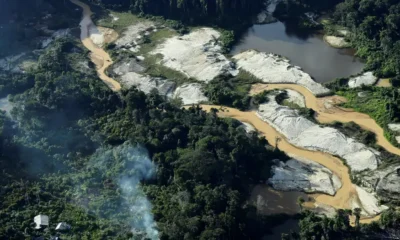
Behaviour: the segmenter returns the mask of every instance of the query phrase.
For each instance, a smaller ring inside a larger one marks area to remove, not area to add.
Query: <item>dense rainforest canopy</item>
[[[337,6],[333,16],[336,22],[349,28],[352,33],[351,38],[353,45],[357,50],[357,54],[362,57],[367,59],[368,67],[372,69],[377,69],[378,76],[387,77],[392,77],[400,75],[400,34],[399,30],[400,24],[400,2],[396,0],[347,0]]]
[[[0,95],[13,94],[14,109],[10,116],[0,111],[0,168],[2,172],[0,180],[0,239],[22,239],[42,235],[55,235],[54,226],[60,220],[71,224],[71,231],[62,234],[63,239],[128,239],[141,236],[146,230],[141,219],[146,218],[162,239],[260,239],[287,216],[267,217],[259,215],[253,205],[247,201],[252,186],[267,180],[272,159],[285,160],[285,155],[269,146],[265,139],[245,132],[239,121],[218,118],[215,111],[207,113],[195,106],[185,110],[173,102],[169,102],[154,91],[147,95],[135,88],[116,94],[109,90],[97,77],[93,66],[87,64],[89,53],[74,39],[64,39],[53,42],[39,57],[38,67],[24,74],[0,72]],[[335,20],[354,31],[353,42],[363,56],[373,53],[368,59],[371,68],[377,69],[384,75],[398,75],[398,22],[397,1],[364,1],[348,0],[338,6],[334,16]],[[233,18],[240,21],[259,11],[263,1],[213,0],[91,0],[112,8],[147,14],[154,14],[191,23],[207,22],[227,24]],[[340,210],[334,219],[322,218],[306,211],[301,214],[299,234],[284,235],[284,239],[362,239],[393,238],[400,235],[400,215],[393,210],[386,212],[377,224],[350,227],[348,217],[352,214],[359,217],[359,212]],[[245,109],[251,103],[246,94],[251,80],[245,82],[241,75],[232,79],[222,77],[211,82],[205,92],[212,101]],[[135,166],[139,163],[154,172],[140,179],[135,179],[138,194],[127,195],[120,176],[132,177],[141,172]],[[337,1],[309,1],[294,1],[302,11],[323,11],[331,9]],[[28,17],[28,9],[35,9],[44,2],[51,3],[49,9],[54,13],[66,2],[55,0],[33,0],[19,13],[21,17]],[[39,213],[49,214],[52,226],[47,232],[33,230],[32,218]],[[142,212],[130,213],[131,205],[151,211],[157,226]],[[387,95],[387,101],[398,98],[397,90],[382,90],[374,98]],[[379,107],[379,112],[388,107],[397,111],[397,100]],[[51,25],[55,29],[68,23],[62,20]],[[11,4],[1,9],[4,13],[16,7]],[[255,103],[265,100],[265,96],[259,95]],[[142,200],[147,195],[149,202]],[[288,8],[292,12],[300,9]],[[244,83],[248,87],[240,89]]]
[[[79,63],[86,61],[84,50],[74,40],[57,40],[40,56],[38,68],[27,73],[29,78],[34,78],[34,84],[4,85],[4,91],[13,89],[15,95],[12,115],[19,127],[3,114],[0,118],[2,125],[0,165],[2,169],[0,204],[0,239],[20,239],[30,236],[55,234],[52,226],[49,232],[35,231],[32,226],[33,217],[40,213],[50,215],[53,225],[60,221],[66,221],[72,225],[71,231],[62,236],[72,239],[102,239],[106,238],[127,239],[132,235],[131,230],[144,215],[140,212],[129,214],[129,201],[135,206],[148,207],[146,202],[138,201],[138,195],[126,195],[120,183],[120,176],[134,176],[138,171],[131,167],[139,160],[135,157],[138,144],[148,150],[148,156],[155,168],[153,176],[140,180],[142,194],[146,194],[153,205],[154,216],[161,239],[257,239],[264,235],[274,223],[268,225],[268,219],[257,215],[253,206],[246,201],[252,186],[268,178],[272,158],[286,159],[282,153],[266,148],[267,141],[254,134],[248,135],[236,120],[218,118],[214,112],[208,114],[196,107],[186,110],[167,102],[155,91],[148,95],[133,88],[118,95],[112,92],[97,78],[93,69],[81,69]]]
[[[258,13],[264,6],[264,0],[92,0],[90,1],[103,3],[106,7],[112,7],[118,9],[126,9],[130,8],[133,12],[163,16],[167,18],[175,19],[190,23],[215,23],[228,26],[231,25],[241,24],[241,21],[248,22],[249,18]]]

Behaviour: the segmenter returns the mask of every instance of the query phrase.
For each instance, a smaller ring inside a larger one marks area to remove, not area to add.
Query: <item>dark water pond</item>
[[[264,52],[269,52],[281,55],[290,59],[291,63],[300,67],[306,72],[310,74],[318,82],[326,82],[339,77],[346,77],[361,72],[364,65],[359,59],[354,57],[354,50],[350,49],[334,49],[324,42],[322,35],[311,33],[300,32],[295,29],[280,22],[269,24],[255,25],[248,29],[246,33],[242,36],[241,40],[232,50],[232,55],[248,49],[255,49]]]

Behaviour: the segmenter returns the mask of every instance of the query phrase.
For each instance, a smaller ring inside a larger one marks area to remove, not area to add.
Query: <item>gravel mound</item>
[[[345,41],[344,37],[330,36],[324,36],[324,40],[331,46],[335,48],[344,48],[349,46],[349,42]]]
[[[399,133],[400,131],[400,123],[391,123],[393,124],[388,124],[388,128],[393,131]],[[400,136],[396,136],[395,138],[398,143],[400,143]]]
[[[390,169],[393,171],[391,171],[380,180],[376,188],[377,193],[387,199],[396,200],[400,200],[400,176],[398,173],[400,166]]]
[[[387,209],[388,209],[388,207],[384,205],[380,205],[378,200],[374,195],[373,193],[369,193],[364,189],[358,186],[356,186],[356,190],[358,197],[358,199],[353,199],[352,207],[353,209],[357,207],[362,209],[361,214],[361,215],[368,216],[374,216],[379,214],[383,211]]]
[[[237,65],[239,69],[242,69],[252,74],[266,83],[289,83],[301,85],[311,91],[315,96],[325,95],[331,91],[313,80],[310,75],[302,71],[300,67],[291,65],[289,61],[279,56],[269,53],[264,53],[253,50],[248,50],[232,57],[237,61]]]
[[[183,102],[184,105],[196,104],[202,102],[208,101],[208,99],[201,90],[202,88],[201,84],[195,83],[191,83],[189,84],[185,84],[178,87],[175,91],[173,97],[176,98],[181,98]]]
[[[335,195],[336,191],[341,188],[342,185],[340,179],[328,169],[321,165],[312,161],[305,159],[290,159],[285,163],[278,160],[275,161],[276,166],[273,166],[271,171],[273,175],[268,181],[274,189],[284,191],[303,191],[309,193],[316,193],[314,192],[325,193],[331,195]]]
[[[123,48],[128,49],[133,52],[138,52],[141,44],[143,43],[143,37],[147,31],[148,32],[152,31],[156,28],[155,27],[154,23],[150,21],[143,21],[136,24],[130,26],[123,32],[122,37],[118,39],[115,43],[118,48]]]
[[[257,114],[262,120],[267,122],[285,136],[293,145],[314,151],[322,151],[340,157],[346,161],[352,171],[373,170],[377,168],[380,161],[378,152],[352,139],[347,137],[339,131],[330,127],[322,127],[300,115],[297,110],[291,109],[288,107],[282,106],[277,103],[274,96],[269,96],[269,103],[261,104],[259,107]]]
[[[361,75],[356,77],[350,78],[348,84],[349,88],[355,88],[360,87],[363,85],[371,85],[375,84],[378,79],[378,78],[373,75],[373,72],[366,72]]]
[[[304,96],[298,92],[290,89],[285,89],[286,92],[288,97],[286,100],[299,106],[304,108],[305,106],[306,108],[305,100]]]
[[[130,59],[126,61],[121,61],[112,65],[112,72],[117,75],[121,76],[129,72],[143,73],[146,69],[145,67],[140,64],[138,60],[134,59]]]
[[[222,49],[218,42],[220,35],[219,31],[209,28],[201,28],[183,36],[177,36],[167,39],[164,43],[159,45],[155,50],[150,53],[154,55],[159,54],[163,54],[163,60],[159,63],[184,74],[188,77],[191,77],[201,81],[208,82],[210,81],[219,75],[237,75],[238,71],[234,68],[234,64],[225,57],[222,53]]]
[[[395,164],[397,165],[392,165],[382,169],[376,170],[372,172],[367,172],[360,177],[363,179],[363,186],[365,186],[372,190],[376,191],[380,198],[386,201],[395,200],[400,200],[400,164]]]
[[[388,128],[393,131],[398,132],[400,132],[400,123],[390,123],[392,124],[388,124]]]
[[[159,94],[163,96],[172,97],[175,87],[175,83],[171,81],[159,78],[154,78],[149,76],[145,76],[134,72],[130,72],[125,74],[121,77],[121,84],[128,88],[135,86],[136,87],[140,90],[147,94],[150,93],[151,90],[156,89],[158,90]]]

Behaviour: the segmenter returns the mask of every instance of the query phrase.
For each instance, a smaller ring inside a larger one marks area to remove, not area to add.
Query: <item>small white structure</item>
[[[63,231],[68,230],[72,227],[71,226],[65,222],[61,222],[56,226],[55,230],[59,231]]]
[[[49,224],[49,217],[46,215],[38,215],[34,217],[34,221],[36,225],[35,229],[41,229],[43,227],[47,227]]]

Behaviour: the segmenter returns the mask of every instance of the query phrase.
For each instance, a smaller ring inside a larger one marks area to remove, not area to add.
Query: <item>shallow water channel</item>
[[[347,77],[361,72],[364,66],[360,59],[354,57],[355,50],[351,49],[338,49],[331,47],[325,43],[321,34],[311,33],[302,33],[288,26],[281,22],[269,23],[271,24],[255,25],[248,29],[242,36],[240,41],[232,50],[231,54],[235,54],[250,49],[255,49],[262,52],[273,53],[278,54],[290,59],[291,63],[301,67],[304,71],[308,73],[318,82],[327,82],[340,77]]]

